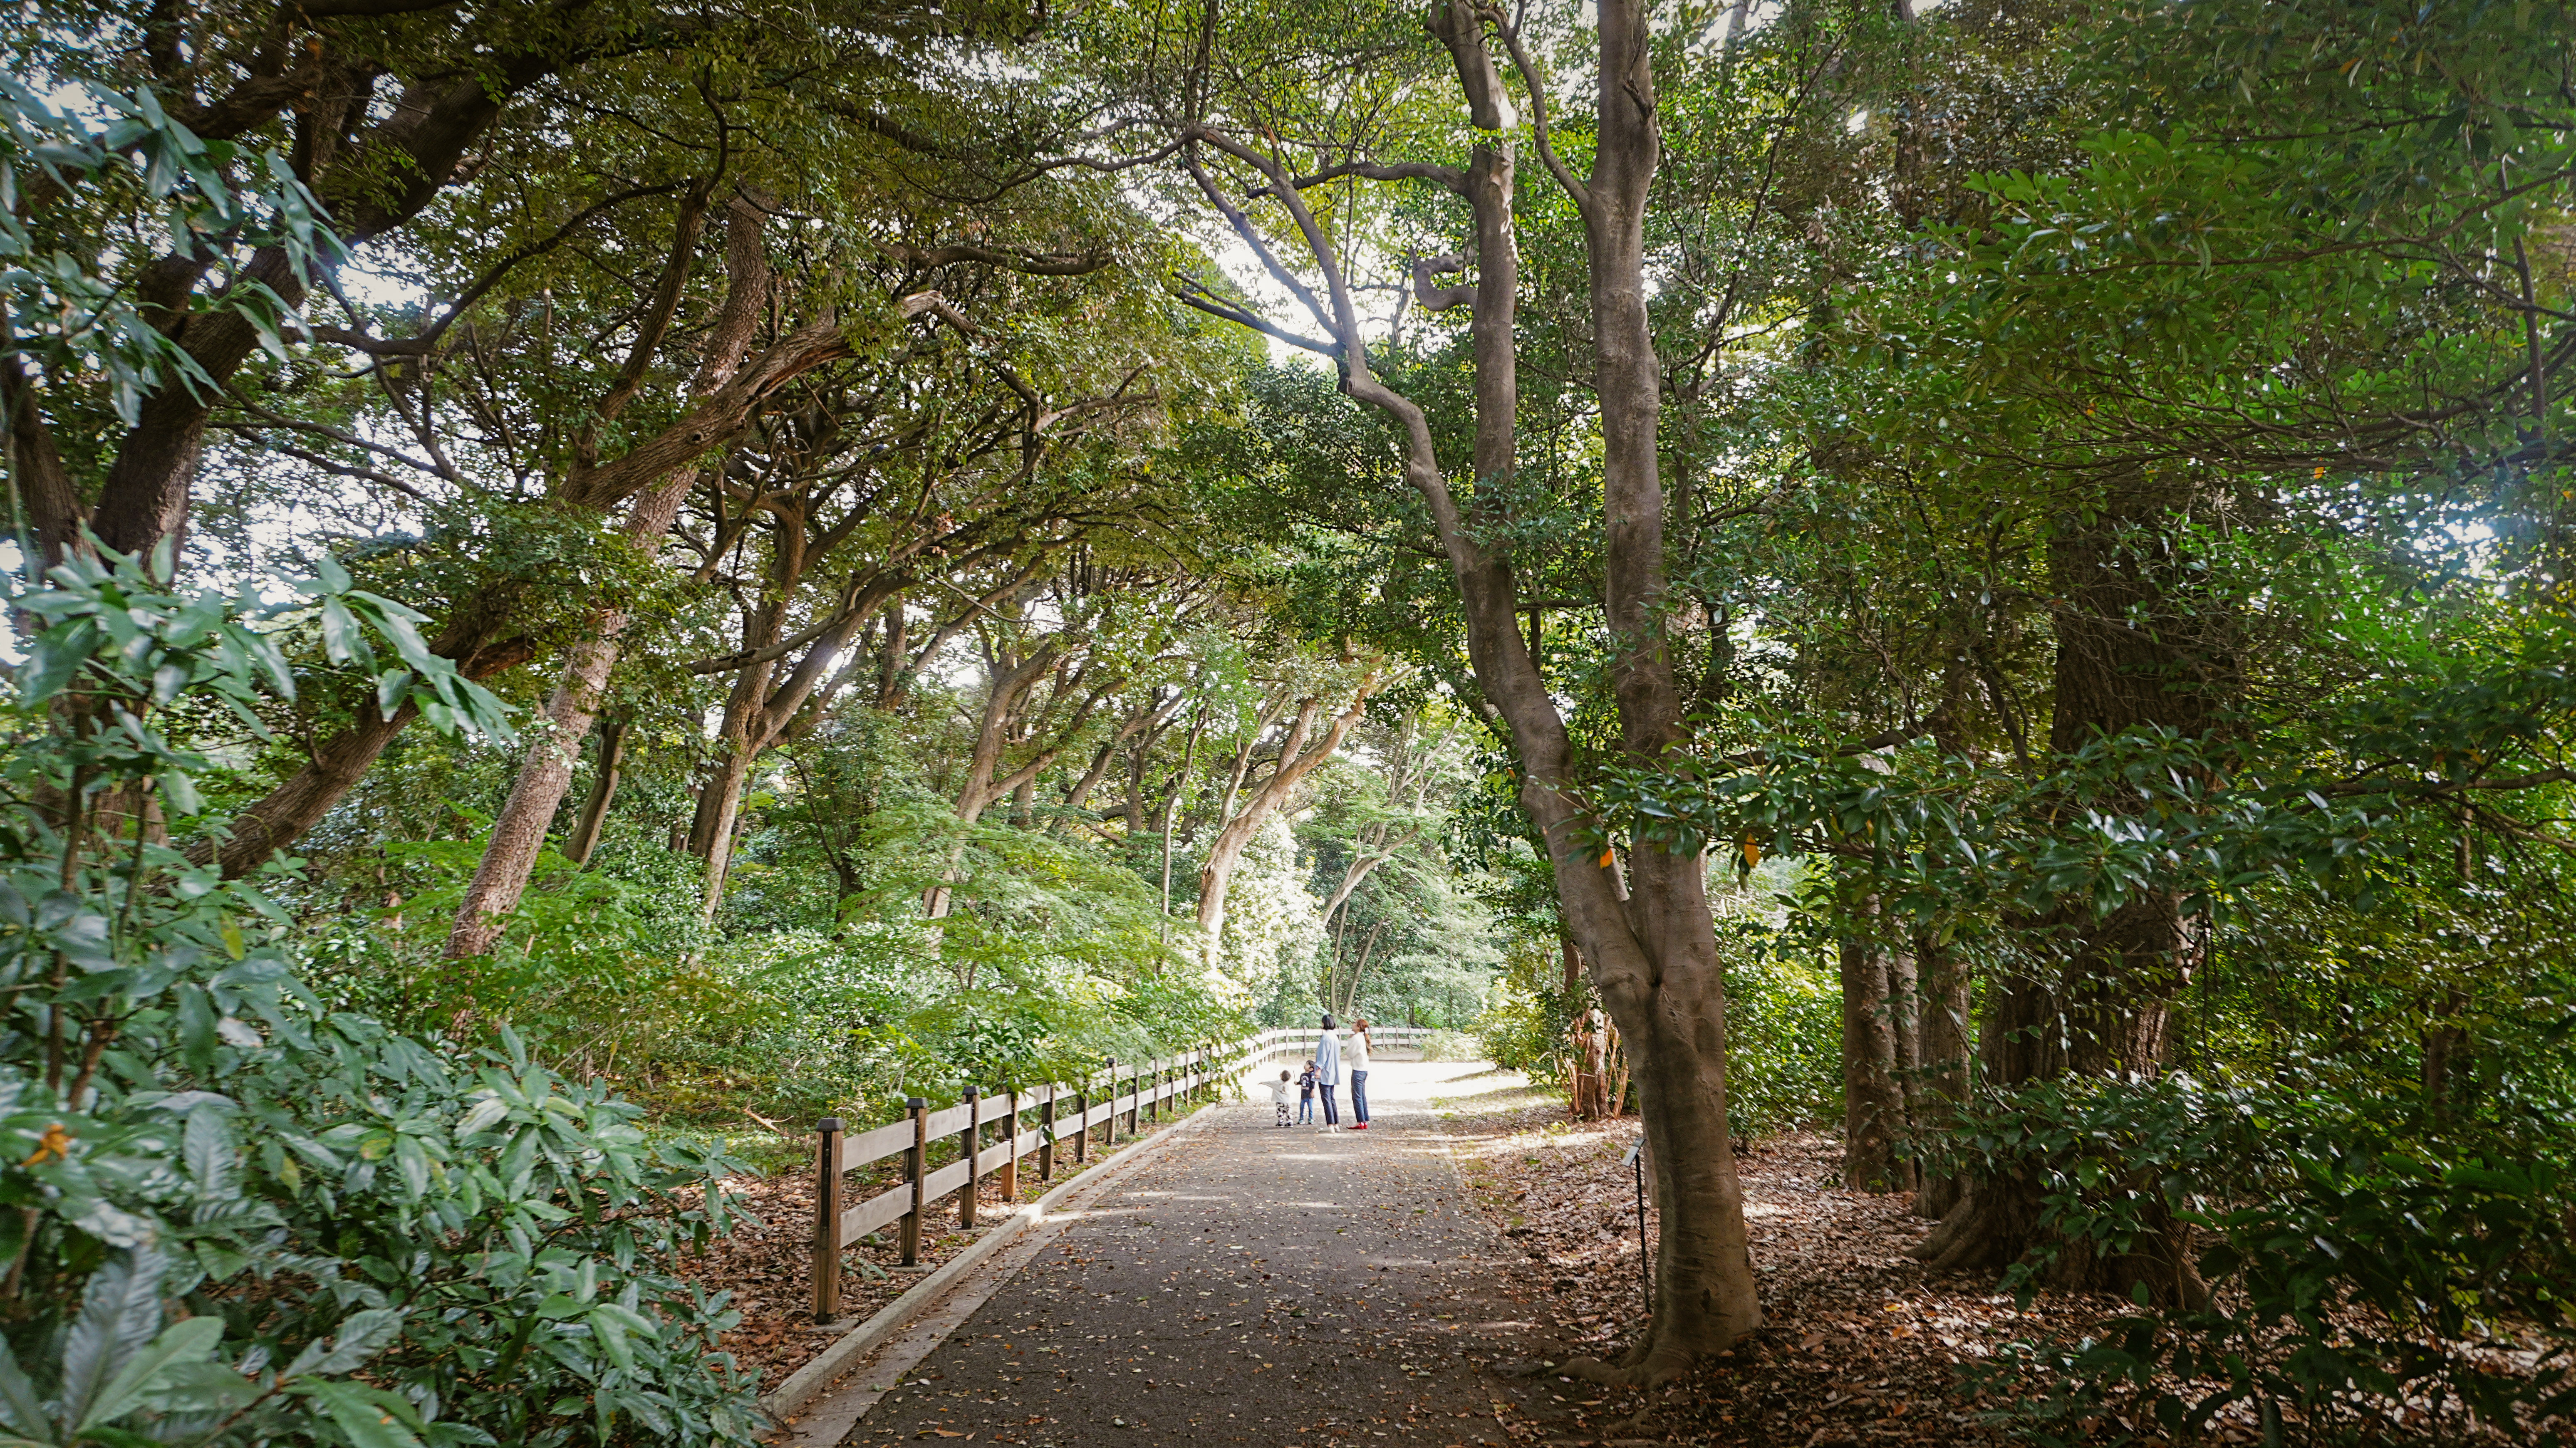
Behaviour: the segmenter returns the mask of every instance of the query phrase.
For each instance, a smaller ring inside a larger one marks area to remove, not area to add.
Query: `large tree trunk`
[[[1839,944],[1845,1106],[1843,1177],[1847,1188],[1868,1192],[1901,1192],[1914,1188],[1913,1163],[1898,1156],[1910,1125],[1905,1099],[1902,1039],[1911,1038],[1911,1029],[1899,1030],[1899,1014],[1911,1010],[1910,992],[1902,989],[1897,956],[1865,931],[1846,936]],[[1864,921],[1877,915],[1873,899],[1857,912]]]
[[[444,953],[450,959],[488,953],[523,894],[570,781],[578,749],[591,730],[622,649],[622,636],[632,617],[627,610],[613,606],[598,612],[591,636],[576,643],[544,708],[545,714],[458,909]],[[751,344],[772,287],[763,244],[763,212],[739,196],[728,206],[725,247],[728,287],[690,388],[694,399],[709,396],[731,378]],[[696,475],[693,466],[677,469],[634,499],[622,529],[627,544],[650,556],[673,525]],[[670,280],[674,285],[683,268],[674,265]]]
[[[1452,53],[1478,136],[1465,171],[1413,167],[1464,195],[1474,216],[1476,277],[1471,305],[1475,419],[1471,507],[1451,491],[1425,411],[1374,375],[1340,255],[1280,160],[1217,130],[1193,130],[1187,144],[1217,149],[1262,172],[1321,269],[1343,392],[1385,413],[1402,431],[1407,482],[1422,496],[1457,582],[1475,683],[1520,762],[1520,799],[1551,862],[1564,924],[1590,962],[1603,1002],[1619,1025],[1634,1069],[1661,1221],[1653,1321],[1621,1368],[1577,1359],[1565,1367],[1593,1378],[1664,1382],[1761,1325],[1727,1120],[1725,1002],[1701,855],[1631,854],[1629,888],[1621,888],[1583,798],[1567,726],[1521,632],[1513,568],[1481,541],[1507,517],[1518,425],[1514,322],[1517,290],[1509,120],[1477,7],[1465,0],[1440,0],[1427,22]],[[1603,412],[1607,596],[1623,753],[1649,765],[1684,742],[1682,705],[1662,638],[1664,505],[1656,452],[1661,380],[1645,313],[1642,210],[1658,154],[1646,16],[1635,0],[1602,0],[1599,145],[1588,187],[1543,151],[1585,216],[1597,347],[1595,378]],[[1268,258],[1271,244],[1187,148],[1182,163],[1249,249]],[[1546,81],[1531,77],[1532,109],[1545,105]]]
[[[2043,956],[2059,960],[2052,975],[2012,975],[1994,983],[1980,1037],[1980,1073],[1988,1083],[2008,1088],[2073,1075],[2107,1076],[2159,1070],[2164,1059],[2169,1005],[2188,958],[2189,944],[2174,897],[2157,893],[2100,919],[2060,917],[2032,929]],[[2043,1183],[2027,1172],[1979,1178],[1915,1254],[1937,1270],[2003,1270],[2049,1240],[2041,1220]],[[2188,1230],[2159,1212],[2149,1212],[2148,1230],[2128,1253],[2106,1255],[2079,1241],[2053,1241],[2056,1257],[2041,1276],[2053,1286],[2126,1295],[2141,1282],[2159,1304],[2198,1305],[2207,1293],[2190,1260]]]
[[[1594,900],[1572,913],[1632,1066],[1649,1149],[1660,1167],[1657,1196],[1664,1226],[1654,1319],[1623,1365],[1630,1380],[1660,1381],[1761,1325],[1726,1108],[1726,1002],[1701,858],[1643,849],[1631,855],[1626,921],[1604,920]],[[1644,273],[1644,213],[1660,152],[1648,9],[1642,0],[1600,0],[1597,140],[1584,215],[1603,448],[1606,600],[1623,749],[1632,763],[1651,766],[1686,744],[1684,707],[1663,633],[1666,504],[1657,454],[1663,377],[1652,339]]]
[[[1919,1126],[1937,1130],[1947,1121],[1949,1113],[1967,1098],[1972,1041],[1969,1029],[1971,1003],[1970,980],[1964,965],[1948,947],[1928,937],[1918,937],[1915,954],[1919,981],[1917,1014],[1921,1078],[1915,1096],[1914,1118]],[[1918,1173],[1916,1215],[1938,1220],[1955,1208],[1965,1193],[1965,1180],[1956,1173]]]
[[[2192,498],[2180,489],[2127,478],[2115,481],[2090,523],[2069,523],[2051,548],[2052,579],[2059,591],[2051,750],[2062,761],[2095,738],[2141,727],[2167,728],[2189,738],[2205,733],[2231,684],[2232,667],[2212,620],[2176,612],[2188,582],[2178,540]],[[2098,918],[2088,900],[2071,902],[2030,928],[2032,967],[1995,982],[1980,1037],[1980,1074],[1989,1085],[2008,1088],[2075,1075],[2154,1074],[2165,1064],[2168,1012],[2195,963],[2195,935],[2175,892],[2150,889]],[[1982,1179],[1915,1253],[1941,1269],[1996,1269],[2020,1260],[2043,1241],[2039,1182],[2023,1174]],[[2127,1255],[2099,1254],[2079,1243],[2061,1243],[2047,1280],[2071,1288],[2126,1293],[2141,1282],[2158,1302],[2196,1304],[2206,1293],[2189,1259],[2187,1230],[2170,1221],[2156,1224]]]

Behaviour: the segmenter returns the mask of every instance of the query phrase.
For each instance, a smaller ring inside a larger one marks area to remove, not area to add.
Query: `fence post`
[[[1088,1081],[1088,1076],[1077,1089],[1076,1094],[1077,1117],[1080,1123],[1074,1144],[1075,1162],[1079,1165],[1086,1162],[1091,1135],[1088,1113],[1089,1102]]]
[[[1131,1068],[1127,1095],[1130,1103],[1127,1110],[1127,1134],[1131,1139],[1139,1133],[1142,1108],[1142,1084],[1144,1067],[1140,1065]],[[1114,1118],[1116,1114],[1113,1109],[1112,1144],[1116,1139]]]
[[[1168,1072],[1168,1062],[1150,1063],[1148,1069],[1156,1086],[1147,1105],[1147,1120],[1149,1124],[1159,1125],[1161,1118],[1160,1108],[1163,1097],[1162,1087]],[[1140,1097],[1145,1094],[1140,1090]]]
[[[964,1089],[963,1101],[969,1110],[969,1123],[960,1134],[961,1153],[968,1167],[968,1176],[958,1195],[958,1220],[961,1228],[971,1228],[975,1225],[978,1188],[981,1173],[980,1160],[981,1093],[978,1087],[969,1086]]]
[[[1042,1135],[1040,1170],[1040,1182],[1052,1182],[1058,1154],[1057,1134],[1057,1085],[1051,1081],[1047,1086],[1043,1113],[1045,1125]]]
[[[1020,1093],[1014,1088],[1007,1093],[1006,1134],[1006,1159],[996,1174],[1003,1199],[1015,1206],[1019,1199],[1018,1184],[1020,1117]]]
[[[822,1117],[818,1122],[816,1217],[813,1250],[813,1298],[814,1322],[827,1325],[839,1315],[839,1271],[841,1252],[841,1163],[842,1121],[836,1117]]]
[[[911,1187],[911,1210],[901,1219],[899,1233],[901,1266],[918,1266],[925,1206],[927,1133],[926,1128],[927,1102],[922,1098],[914,1097],[907,1100],[907,1107],[914,1126],[914,1140],[906,1155],[906,1175]]]

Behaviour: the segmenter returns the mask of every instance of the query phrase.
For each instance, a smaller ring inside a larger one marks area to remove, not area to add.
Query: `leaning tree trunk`
[[[596,733],[599,741],[592,785],[562,851],[572,864],[587,866],[603,835],[605,818],[619,787],[629,725],[621,718],[614,718],[601,722]]]
[[[837,324],[811,324],[780,339],[738,371],[732,381],[614,461],[568,478],[557,495],[566,505],[607,510],[710,452],[727,448],[748,429],[777,393],[803,374],[852,354]],[[316,748],[312,761],[239,816],[233,837],[212,853],[229,879],[255,871],[323,817],[417,712],[406,708],[391,725],[362,704],[359,718]],[[487,589],[453,615],[432,650],[455,661],[460,674],[477,682],[529,661],[536,648],[515,611],[521,589],[505,587]],[[898,303],[911,316],[924,293]]]
[[[409,723],[420,716],[416,702],[405,701],[390,718],[379,712],[370,697],[357,702],[351,722],[318,743],[304,765],[231,821],[228,835],[216,845],[192,847],[191,858],[201,864],[212,860],[228,880],[255,873],[324,817],[348,793]],[[453,624],[431,643],[432,650],[455,661],[459,675],[478,682],[526,662],[535,650],[526,635],[492,636],[507,629],[509,609],[504,606],[484,610]]]
[[[1196,917],[1203,948],[1213,960],[1223,933],[1231,875],[1252,840],[1299,783],[1336,752],[1365,713],[1366,706],[1381,685],[1381,675],[1373,669],[1360,683],[1349,706],[1334,718],[1310,747],[1306,741],[1320,700],[1304,700],[1283,744],[1279,764],[1232,818],[1226,820],[1212,842],[1201,872]]]
[[[544,722],[534,734],[513,787],[493,825],[477,869],[459,905],[443,954],[452,960],[489,953],[531,879],[547,833],[567,791],[581,744],[591,731],[621,649],[621,636],[632,615],[613,608],[600,617],[596,633],[575,643],[557,685],[544,706]],[[684,471],[638,500],[624,528],[630,542],[647,547],[667,531],[694,476]]]
[[[532,876],[547,833],[569,787],[578,750],[594,724],[632,616],[628,610],[612,606],[598,611],[591,635],[575,644],[544,710],[544,723],[535,735],[456,914],[444,952],[449,959],[489,953]],[[772,287],[762,237],[764,213],[739,196],[728,206],[725,250],[728,287],[690,389],[693,399],[705,399],[729,381],[753,340]],[[649,556],[671,528],[696,476],[694,464],[674,469],[656,485],[636,497],[622,526],[625,542]]]
[[[2231,685],[2232,668],[2217,619],[2181,612],[2190,596],[2178,539],[2192,500],[2188,492],[2129,477],[2115,481],[2089,523],[2069,526],[2051,546],[2051,572],[2059,593],[2051,750],[2062,761],[2095,738],[2148,727],[2172,730],[2187,739],[2204,734]],[[2166,1061],[2168,1011],[2195,964],[2196,940],[2178,891],[2151,887],[2100,915],[2089,897],[2067,902],[2027,930],[2026,962],[1994,983],[1980,1038],[1980,1074],[1987,1085],[2006,1088],[2082,1075],[2155,1074]],[[1916,1253],[1938,1269],[1996,1269],[2021,1260],[2045,1243],[2057,1249],[2044,1277],[2058,1286],[2126,1294],[2141,1283],[2158,1302],[2195,1304],[2206,1292],[2189,1259],[2187,1230],[2172,1221],[2154,1222],[2128,1254],[2105,1254],[2073,1242],[2050,1242],[2041,1223],[2041,1184],[2026,1172],[1980,1179]],[[2115,793],[2089,807],[2116,810],[2135,802]]]
[[[763,663],[744,668],[728,701],[691,824],[689,850],[704,862],[701,914],[712,921],[722,899],[738,834],[737,825],[743,793],[763,744],[756,736],[759,708],[766,695],[770,665]]]

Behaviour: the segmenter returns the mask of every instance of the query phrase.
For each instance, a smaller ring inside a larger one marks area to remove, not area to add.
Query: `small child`
[[[1311,1124],[1313,1117],[1314,1097],[1319,1075],[1316,1063],[1312,1058],[1307,1058],[1303,1072],[1296,1078],[1299,1089],[1299,1107],[1297,1125]]]
[[[1290,1127],[1291,1122],[1288,1102],[1291,1077],[1291,1073],[1283,1068],[1277,1081],[1268,1085],[1273,1099],[1276,1117],[1275,1126],[1282,1128]]]

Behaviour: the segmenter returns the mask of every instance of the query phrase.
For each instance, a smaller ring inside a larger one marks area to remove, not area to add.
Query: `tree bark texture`
[[[1660,1167],[1658,1203],[1664,1215],[1654,1321],[1622,1365],[1631,1380],[1660,1381],[1761,1325],[1726,1109],[1726,1000],[1701,858],[1646,850],[1629,855],[1629,897],[1622,912],[1606,887],[1582,888],[1566,902],[1632,1066],[1648,1145]],[[1663,377],[1653,345],[1644,274],[1644,213],[1660,150],[1648,7],[1642,0],[1600,0],[1597,149],[1582,199],[1603,452],[1606,602],[1623,749],[1633,762],[1652,763],[1685,744],[1685,708],[1659,618],[1665,603],[1665,498],[1657,454]],[[1551,837],[1561,881],[1568,875],[1562,843]]]
[[[1918,937],[1915,954],[1919,989],[1917,1014],[1921,1073],[1915,1097],[1914,1118],[1919,1126],[1937,1130],[1956,1106],[1967,1099],[1973,1040],[1970,1032],[1971,984],[1966,968],[1953,951],[1933,938]],[[1956,1173],[1918,1172],[1915,1214],[1937,1220],[1950,1213],[1965,1194],[1965,1180]]]
[[[1853,934],[1839,943],[1845,1107],[1843,1179],[1851,1190],[1883,1193],[1913,1190],[1913,1164],[1898,1152],[1910,1129],[1903,1083],[1908,1064],[1901,1049],[1900,1016],[1911,1011],[1910,992],[1902,990],[1897,956],[1867,934]]]

